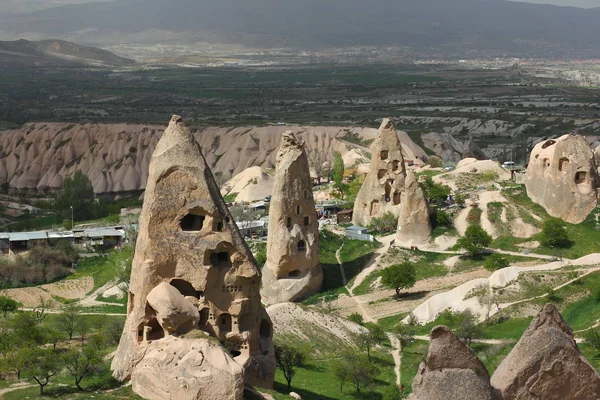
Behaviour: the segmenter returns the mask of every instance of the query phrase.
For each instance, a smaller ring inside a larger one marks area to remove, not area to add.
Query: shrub
[[[544,222],[542,229],[541,236],[541,242],[546,246],[554,248],[564,248],[569,247],[571,243],[568,237],[566,229],[566,224],[561,220],[557,218],[551,218]]]
[[[457,242],[458,248],[464,249],[469,252],[473,256],[478,256],[483,248],[489,246],[492,241],[492,237],[479,225],[470,225],[467,229],[464,236],[460,238]]]
[[[398,218],[391,212],[387,212],[381,216],[377,218],[373,218],[370,225],[370,229],[382,233],[391,233],[396,231],[398,222]]]
[[[361,314],[357,313],[351,313],[347,318],[349,321],[354,322],[358,324],[363,325],[364,321],[363,317]]]
[[[489,256],[484,263],[484,268],[485,268],[490,271],[494,271],[508,267],[510,264],[507,258],[499,254],[496,253]]]

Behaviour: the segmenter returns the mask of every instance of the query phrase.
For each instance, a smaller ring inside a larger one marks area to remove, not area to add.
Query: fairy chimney
[[[267,261],[263,271],[262,299],[265,304],[271,304],[299,300],[319,291],[322,285],[323,275],[318,256],[319,251],[318,240],[318,223],[315,210],[308,160],[303,144],[298,141],[292,132],[286,132],[282,136],[278,154],[275,180],[269,212],[269,230],[267,244]]]
[[[594,153],[584,137],[568,134],[556,139],[546,140],[536,145],[532,151],[526,174],[526,187],[528,196],[535,202],[541,205],[551,215],[571,223],[582,223],[596,206],[597,202],[598,176]]]
[[[431,229],[429,218],[429,207],[421,189],[412,172],[406,170],[400,141],[394,126],[389,119],[384,119],[379,129],[378,135],[371,147],[371,161],[369,171],[355,201],[353,216],[353,224],[361,226],[369,226],[372,220],[390,212],[398,218],[398,239],[408,243],[415,244],[423,243],[429,240]]]
[[[142,212],[129,289],[127,319],[121,339],[111,367],[115,378],[123,380],[131,377],[133,390],[147,399],[242,399],[244,383],[272,388],[274,376],[274,353],[272,341],[272,324],[261,303],[260,293],[261,275],[255,260],[239,232],[221,196],[217,185],[199,147],[179,116],[174,116],[153,153]]]

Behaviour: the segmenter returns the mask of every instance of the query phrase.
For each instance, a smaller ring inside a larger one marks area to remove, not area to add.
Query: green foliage
[[[484,263],[484,268],[492,272],[501,269],[508,267],[510,263],[507,258],[501,254],[495,253],[487,257]]]
[[[438,209],[434,208],[432,213],[430,217],[431,223],[433,228],[440,227],[452,227],[453,223],[452,219],[448,213],[443,210]]]
[[[226,203],[231,203],[235,201],[237,197],[238,193],[230,193],[222,197]]]
[[[96,347],[89,345],[79,349],[76,348],[68,350],[63,356],[63,363],[67,371],[74,379],[75,384],[79,391],[83,391],[81,384],[83,379],[95,373],[102,371],[103,365],[103,359],[101,354]]]
[[[364,325],[366,326],[367,330],[354,335],[354,341],[359,348],[367,352],[367,356],[370,361],[371,359],[371,348],[381,344],[385,341],[387,337],[382,327],[373,323],[369,323]]]
[[[550,302],[556,303],[560,303],[562,300],[562,298],[557,294],[553,288],[549,288],[546,293],[547,293],[547,297]]]
[[[569,247],[571,243],[568,237],[566,229],[566,224],[561,220],[557,218],[550,218],[544,222],[542,229],[541,236],[541,240],[542,244],[552,248],[564,248]]]
[[[470,225],[466,230],[465,235],[457,240],[457,247],[465,250],[475,257],[479,255],[483,249],[491,244],[492,238],[481,226],[477,225]]]
[[[342,354],[342,358],[333,365],[333,373],[340,383],[340,393],[343,393],[343,387],[346,382],[352,383],[357,393],[360,393],[362,389],[370,387],[375,383],[375,378],[379,372],[377,366],[368,358],[362,354],[350,351],[347,351]]]
[[[6,318],[9,314],[13,313],[18,309],[19,303],[9,297],[4,295],[0,295],[0,313],[1,311],[3,317]]]
[[[56,213],[66,219],[71,217],[71,206],[73,211],[73,220],[80,221],[94,218],[94,192],[89,178],[78,169],[73,176],[65,178],[63,182],[62,192],[56,196],[53,207]]]
[[[334,154],[332,173],[333,179],[334,181],[337,185],[341,185],[342,183],[345,168],[343,160],[341,153],[336,151]]]
[[[390,385],[384,390],[382,400],[404,400],[406,399],[408,395],[407,391],[403,390],[402,389],[395,385]]]
[[[57,315],[56,324],[57,328],[65,332],[68,336],[71,341],[76,330],[77,332],[78,325],[80,322],[80,315],[81,311],[79,307],[73,303],[65,305],[61,313]]]
[[[401,296],[399,290],[412,287],[416,282],[416,271],[413,264],[409,262],[404,262],[404,263],[392,265],[383,270],[382,275],[382,284],[392,289],[395,289],[397,297]]]
[[[261,269],[263,267],[267,260],[266,243],[262,242],[257,242],[253,244],[252,249],[253,252],[258,265]]]
[[[441,168],[443,165],[443,160],[438,156],[433,156],[433,155],[428,157],[428,164],[433,168]]]
[[[393,213],[388,211],[380,217],[373,218],[369,227],[372,230],[381,233],[391,233],[396,231],[398,223],[398,217]]]
[[[360,314],[355,312],[355,313],[350,314],[347,318],[349,321],[354,322],[360,325],[363,325],[364,321],[363,316]]]
[[[585,344],[594,348],[597,353],[597,355],[600,355],[600,333],[597,328],[592,328],[585,331],[582,336],[583,336],[583,340]]]
[[[34,347],[24,347],[21,351],[22,360],[23,360],[22,374],[30,379],[34,380],[39,385],[40,395],[43,395],[45,386],[49,383],[51,378],[58,374],[61,370],[63,366],[62,361],[58,354],[55,350],[32,346]]]
[[[305,365],[308,355],[306,351],[291,344],[285,343],[275,343],[275,351],[276,367],[281,370],[287,382],[287,388],[290,392],[292,380],[297,370]]]
[[[446,185],[440,184],[433,181],[432,177],[428,176],[421,184],[424,194],[428,199],[430,204],[436,206],[441,206],[442,202],[448,198],[452,191],[450,187]]]

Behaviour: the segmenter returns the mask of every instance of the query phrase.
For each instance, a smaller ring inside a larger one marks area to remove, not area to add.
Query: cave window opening
[[[221,314],[218,319],[219,332],[222,334],[225,333],[231,332],[232,328],[232,318],[230,314],[224,313],[226,314]]]
[[[287,228],[291,228],[292,224],[292,219],[289,217],[288,217],[286,222],[286,226]]]
[[[381,160],[387,160],[389,154],[388,150],[383,150],[380,152],[380,156]]]
[[[397,171],[399,168],[399,164],[400,162],[398,160],[394,160],[392,164],[392,169],[393,171]]]
[[[304,190],[304,199],[307,200],[309,199],[309,194],[308,190]]]
[[[288,273],[288,277],[292,278],[299,277],[301,273],[300,270],[293,270]]]
[[[302,253],[306,252],[306,244],[304,240],[300,240],[297,245],[297,250]]]
[[[389,181],[385,183],[385,201],[387,202],[391,201],[391,197],[390,199],[391,193],[391,185]]]
[[[559,171],[563,171],[569,167],[569,159],[564,157],[559,160]]]
[[[210,258],[210,263],[215,267],[226,267],[228,268],[232,266],[229,254],[226,252],[220,252],[216,253],[211,253]]]
[[[304,226],[309,226],[310,224],[310,218],[307,216],[305,216],[304,219]]]
[[[554,140],[550,140],[546,141],[542,146],[542,149],[545,149],[555,144],[557,142]]]
[[[575,177],[575,183],[578,184],[582,184],[586,182],[587,177],[587,173],[583,171],[578,171],[580,172],[576,172]]]
[[[370,213],[371,216],[375,216],[379,214],[380,206],[379,201],[377,200],[373,200],[371,204],[371,208]]]
[[[296,215],[300,216],[301,212],[301,208],[299,204],[296,208]]]
[[[200,231],[203,227],[205,219],[205,216],[193,214],[189,214],[185,216],[180,220],[180,226],[183,231]]]
[[[384,178],[386,173],[387,173],[387,170],[383,169],[380,169],[378,172],[378,179],[380,179]]]
[[[217,229],[215,229],[219,232],[222,232],[224,227],[224,225],[222,221],[218,221],[220,222],[217,222]]]
[[[185,280],[181,279],[173,279],[170,281],[170,285],[176,288],[183,296],[187,296],[194,297],[199,299],[202,293],[202,292],[195,289],[191,283]]]
[[[401,195],[399,191],[395,191],[393,195],[393,204],[396,205],[400,204]]]
[[[199,322],[199,326],[201,327],[207,325],[209,320],[209,309],[207,308],[203,308],[199,313],[200,317]]]

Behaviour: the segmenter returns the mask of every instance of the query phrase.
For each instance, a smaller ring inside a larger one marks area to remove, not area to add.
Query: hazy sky
[[[570,6],[581,7],[585,8],[600,7],[600,0],[526,0],[527,2],[534,3],[552,4],[562,6]]]

